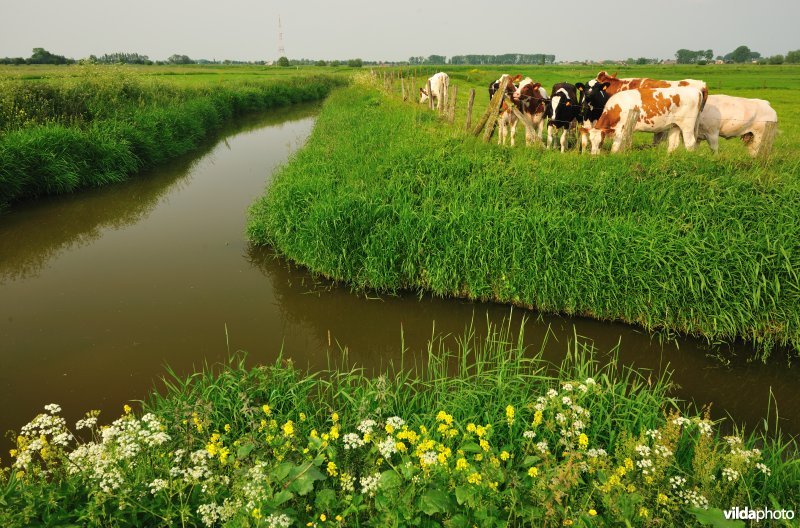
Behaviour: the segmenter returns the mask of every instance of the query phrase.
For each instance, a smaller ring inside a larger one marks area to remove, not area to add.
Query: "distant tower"
[[[278,58],[285,56],[285,50],[284,46],[283,37],[282,27],[280,15],[279,14],[278,27]]]

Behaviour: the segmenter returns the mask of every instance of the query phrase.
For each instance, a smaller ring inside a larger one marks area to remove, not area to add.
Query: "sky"
[[[278,55],[278,16],[282,19],[284,48],[289,59],[324,59],[407,60],[410,56],[521,53],[553,53],[558,61],[639,58],[674,58],[676,49],[712,49],[715,56],[726,54],[742,44],[767,56],[800,48],[800,0],[609,0],[574,0],[570,2],[514,1],[504,4],[491,1],[429,2],[366,0],[283,0],[136,0],[0,0],[0,57],[29,57],[34,46],[75,59],[112,52],[135,52],[159,61],[175,53],[212,60],[275,60]]]

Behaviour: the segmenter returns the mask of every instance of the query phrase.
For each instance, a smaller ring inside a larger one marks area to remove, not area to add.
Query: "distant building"
[[[667,65],[676,65],[678,60],[672,59],[661,60],[660,64]]]
[[[721,59],[716,59],[714,63],[718,65],[725,64],[725,61]]]

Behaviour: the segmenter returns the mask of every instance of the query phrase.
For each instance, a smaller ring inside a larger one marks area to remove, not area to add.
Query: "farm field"
[[[482,526],[731,526],[722,512],[737,505],[796,511],[800,501],[799,444],[780,428],[798,417],[791,380],[800,351],[800,105],[794,97],[800,66],[640,67],[620,69],[618,75],[705,79],[711,91],[770,100],[781,121],[771,157],[752,160],[738,140],[724,141],[717,157],[702,143],[694,153],[653,148],[648,134],[638,134],[631,152],[596,157],[526,147],[520,124],[515,148],[484,143],[464,131],[468,90],[477,90],[473,124],[488,104],[487,85],[502,73],[528,74],[549,89],[555,81],[587,82],[599,67],[444,68],[459,91],[453,124],[384,83],[384,73],[414,75],[415,91],[434,69],[188,67],[0,67],[0,109],[23,109],[0,116],[0,336],[16,339],[0,356],[7,379],[26,376],[13,414],[37,417],[14,425],[11,450],[0,453],[0,526]],[[769,396],[762,415],[724,418],[726,392]],[[687,367],[699,371],[685,383],[713,385],[697,397],[673,371]],[[590,325],[611,327],[608,347],[584,332]],[[629,337],[640,354],[662,355],[648,363],[624,348]],[[277,111],[276,107],[325,98],[325,103]],[[726,350],[744,350],[748,362],[724,357]],[[55,330],[58,342],[40,339]]]
[[[710,341],[751,341],[755,354],[765,360],[777,348],[800,349],[800,250],[800,159],[797,151],[800,110],[792,89],[800,73],[799,68],[694,68],[621,70],[618,74],[701,78],[733,95],[767,97],[779,114],[780,131],[768,162],[751,159],[738,141],[725,141],[716,157],[702,144],[694,154],[682,150],[668,156],[664,146],[651,148],[649,134],[637,134],[632,153],[594,157],[525,148],[521,125],[516,148],[485,144],[463,132],[465,101],[470,86],[478,90],[476,117],[487,100],[486,86],[500,75],[500,70],[453,69],[450,85],[460,84],[455,124],[451,126],[420,104],[400,101],[398,85],[387,95],[383,76],[362,75],[356,85],[334,94],[326,103],[308,146],[281,172],[263,199],[253,206],[248,234],[255,244],[267,244],[311,270],[352,285],[386,291],[423,290],[442,295],[512,303],[545,311],[589,316],[704,337]],[[519,69],[547,86],[562,79],[587,81],[595,69],[538,68]],[[418,70],[416,79],[428,77]]]
[[[32,67],[0,67],[0,210],[21,199],[61,193],[123,181],[132,175],[196,148],[203,139],[231,118],[256,111],[323,98],[332,87],[346,83],[344,76],[312,76],[272,69],[217,69],[143,68],[112,66]]]

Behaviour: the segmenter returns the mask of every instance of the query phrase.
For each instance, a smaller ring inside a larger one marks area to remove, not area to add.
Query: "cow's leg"
[[[560,140],[561,151],[563,154],[566,150],[567,138],[568,128],[563,128]]]
[[[672,153],[680,144],[680,140],[681,130],[678,126],[673,126],[667,133],[668,140],[668,144],[667,151]]]
[[[696,120],[686,120],[681,125],[681,133],[683,137],[684,146],[686,147],[687,151],[692,151],[695,149],[697,141],[695,136],[696,124]]]
[[[714,154],[718,153],[719,137],[718,132],[713,131],[705,133],[705,139],[707,140],[709,147]]]
[[[515,141],[516,131],[517,121],[515,118],[510,125],[510,146],[513,147],[515,146]]]
[[[548,150],[551,148],[553,140],[553,135],[555,130],[555,126],[551,124],[548,124],[547,129],[547,142],[546,147]]]
[[[663,141],[666,135],[668,135],[663,132],[656,132],[653,136],[653,143],[652,141],[653,146],[656,146]]]

